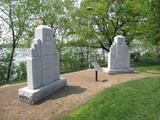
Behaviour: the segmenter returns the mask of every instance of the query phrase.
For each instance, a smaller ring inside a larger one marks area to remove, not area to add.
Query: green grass
[[[150,57],[145,57],[141,58],[141,59],[137,64],[136,62],[135,69],[137,71],[151,73],[159,74],[160,72],[160,59],[159,59],[154,56]]]
[[[137,68],[134,70],[141,72],[151,73],[158,74],[160,73],[160,66],[151,66],[149,67],[145,66],[141,67],[143,66],[134,67]]]
[[[58,120],[160,120],[160,77],[151,77],[153,78],[148,78],[140,80],[130,81],[129,82],[113,86],[112,87],[105,90],[94,97],[88,102],[70,113],[57,119]]]
[[[12,84],[23,83],[21,82],[26,82],[26,80],[15,80],[11,81],[0,83],[0,86],[8,85]]]

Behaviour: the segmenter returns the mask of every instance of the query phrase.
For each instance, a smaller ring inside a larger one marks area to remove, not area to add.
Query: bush
[[[26,80],[27,78],[26,64],[26,62],[22,62],[17,66],[16,67],[16,72],[17,76],[16,79],[19,80]]]
[[[131,62],[133,63],[134,62],[138,62],[140,59],[141,55],[142,54],[138,51],[131,53]]]
[[[9,60],[9,56],[11,55],[7,52],[5,52],[1,50],[0,57],[0,82],[2,82],[6,81],[7,75],[7,71]]]

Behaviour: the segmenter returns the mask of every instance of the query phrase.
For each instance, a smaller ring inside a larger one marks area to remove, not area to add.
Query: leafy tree
[[[148,3],[150,3],[149,6],[150,11],[149,13],[148,24],[147,28],[148,27],[146,30],[148,29],[147,34],[148,32],[147,37],[150,38],[148,42],[156,47],[156,52],[157,56],[160,56],[160,47],[159,49],[160,43],[160,8],[159,10],[160,4],[160,0],[153,0]]]
[[[99,1],[95,0],[83,0],[80,7],[77,11],[77,16],[81,18],[80,20],[82,23],[80,29],[82,32],[76,32],[80,37],[81,35],[82,34],[89,33],[89,29],[91,32],[92,39],[96,40],[95,44],[99,43],[102,48],[109,52],[109,49],[112,44],[114,37],[119,34],[123,35],[128,38],[127,39],[127,44],[130,44],[130,41],[133,40],[135,32],[136,32],[136,26],[140,24],[142,22],[144,22],[143,9],[142,5],[146,2],[137,0],[132,1],[128,0],[102,0]],[[88,6],[93,7],[92,11],[90,11],[90,16],[86,9]],[[87,25],[87,20],[89,20],[90,18],[91,24],[91,31]]]
[[[39,11],[43,13],[39,14],[39,17],[42,22],[42,24],[48,25],[49,26],[53,29],[53,33],[54,39],[56,42],[57,47],[60,55],[60,64],[62,61],[62,53],[63,47],[69,47],[65,44],[68,39],[69,39],[68,34],[70,30],[71,29],[72,29],[71,15],[72,15],[75,8],[74,5],[74,1],[70,0],[49,0],[45,1],[42,1],[40,5],[41,7],[41,11]],[[60,65],[61,67],[61,64]]]
[[[0,20],[2,20],[3,24],[4,22],[7,29],[5,30],[9,30],[7,41],[8,39],[10,44],[9,48],[11,48],[9,59],[7,70],[7,76],[6,80],[9,81],[10,79],[12,66],[15,50],[15,49],[18,45],[27,25],[27,22],[26,22],[29,17],[28,9],[32,4],[33,3],[29,0],[22,0],[18,1],[14,0],[1,0],[0,3],[0,11],[1,13]]]

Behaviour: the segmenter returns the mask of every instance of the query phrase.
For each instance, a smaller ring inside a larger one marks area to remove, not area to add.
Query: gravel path
[[[52,95],[41,101],[37,104],[32,106],[21,102],[19,101],[17,92],[19,88],[26,86],[26,83],[14,85],[3,87],[0,88],[0,120],[52,120],[58,116],[65,113],[70,111],[74,108],[84,103],[90,99],[93,96],[106,88],[118,83],[123,82],[130,80],[142,78],[147,77],[154,76],[156,75],[145,73],[134,73],[126,74],[110,75],[100,72],[99,75],[99,81],[95,83],[95,71],[93,70],[85,70],[83,71],[77,72],[61,75],[66,78],[67,78],[68,86],[60,90]]]

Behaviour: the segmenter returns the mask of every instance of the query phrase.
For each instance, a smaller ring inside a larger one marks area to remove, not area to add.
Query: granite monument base
[[[125,68],[121,69],[103,69],[104,72],[109,74],[113,74],[126,73],[130,73],[134,72],[134,69],[132,68]]]
[[[38,101],[45,97],[46,97],[55,92],[59,89],[67,85],[67,83],[66,79],[62,78],[59,79],[61,80],[58,80],[52,83],[47,85],[34,90],[30,89],[27,87],[26,87],[19,89],[18,93],[20,100],[21,101],[32,105],[36,103]]]

